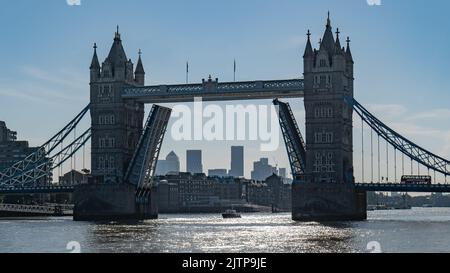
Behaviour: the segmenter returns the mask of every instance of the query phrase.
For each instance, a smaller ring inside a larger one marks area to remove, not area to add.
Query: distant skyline
[[[80,6],[68,6],[65,0],[51,1],[20,0],[3,2],[0,14],[2,43],[0,75],[0,120],[4,120],[9,128],[18,132],[18,138],[28,140],[33,147],[42,144],[61,128],[89,102],[89,66],[93,52],[92,45],[97,42],[100,61],[104,60],[112,43],[116,26],[119,25],[126,53],[136,63],[139,48],[147,74],[146,84],[185,83],[186,62],[189,62],[189,82],[199,82],[210,74],[221,81],[232,81],[234,76],[234,60],[236,60],[236,80],[277,79],[298,78],[302,76],[302,57],[308,28],[312,34],[311,39],[316,45],[323,34],[327,12],[330,11],[333,31],[338,27],[343,37],[350,36],[352,51],[355,62],[355,97],[387,124],[422,146],[446,158],[450,158],[450,83],[448,79],[448,69],[450,33],[449,1],[383,0],[381,6],[369,6],[366,0],[332,1],[265,0],[229,1],[143,1],[84,0]],[[180,157],[181,169],[185,169],[185,149],[203,149],[203,170],[222,168],[229,165],[230,146],[245,145],[245,176],[249,177],[253,162],[262,157],[269,158],[270,164],[288,168],[289,164],[283,142],[276,152],[260,153],[258,141],[208,142],[185,141],[178,142],[165,139],[160,155],[166,155],[173,149]],[[289,100],[301,129],[304,134],[304,108],[302,99]],[[360,163],[358,152],[360,125],[355,123],[355,169]],[[272,101],[248,101],[243,104],[251,103],[270,105]]]
[[[268,158],[256,158],[252,159],[253,163],[250,167],[243,164],[244,160],[244,146],[231,146],[231,158],[229,158],[229,165],[225,165],[210,169],[202,169],[203,173],[212,176],[219,176],[244,177],[248,179],[253,178],[250,176],[245,176],[245,171],[248,167],[249,172],[258,171],[254,169],[256,163],[266,160]],[[160,154],[156,171],[156,175],[165,175],[171,172],[185,172],[198,173],[188,169],[189,164],[191,164],[191,170],[198,166],[199,169],[203,165],[202,158],[203,150],[186,150],[187,155],[186,164],[186,169],[181,169],[180,166],[179,156],[175,151],[171,151],[166,155]],[[286,179],[286,167],[279,166],[275,166],[276,170],[280,172],[280,176]],[[188,163],[191,159],[192,163]],[[258,179],[262,180],[264,179],[260,178]]]

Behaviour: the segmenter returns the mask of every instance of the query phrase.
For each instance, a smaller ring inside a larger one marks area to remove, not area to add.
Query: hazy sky
[[[210,74],[222,81],[231,81],[233,77],[233,58],[237,61],[237,80],[277,79],[302,77],[302,59],[307,29],[311,30],[315,46],[324,32],[327,10],[331,12],[333,31],[339,26],[342,37],[350,36],[355,63],[355,97],[384,121],[412,140],[441,155],[450,158],[450,84],[449,80],[450,2],[446,0],[433,1],[417,0],[382,0],[382,6],[369,6],[366,0],[326,1],[225,0],[221,1],[200,0],[156,1],[82,0],[80,6],[68,6],[65,0],[40,1],[32,0],[3,1],[0,11],[0,60],[0,120],[5,120],[10,128],[17,131],[20,139],[29,139],[32,145],[40,145],[57,131],[89,102],[89,67],[92,55],[92,44],[97,41],[100,60],[106,57],[112,42],[116,25],[120,25],[124,45],[129,58],[136,60],[138,49],[142,49],[148,84],[181,83],[185,81],[185,62],[189,60],[191,82],[199,82]],[[204,168],[229,168],[230,145],[245,144],[246,174],[250,173],[253,161],[263,156],[281,167],[289,167],[283,142],[276,153],[260,153],[259,142],[176,142],[165,139],[161,157],[173,150],[180,156],[183,170],[186,147],[204,149]],[[303,132],[304,128],[303,100],[290,100]],[[359,129],[355,124],[355,164],[358,169]],[[270,105],[270,101],[250,102]]]

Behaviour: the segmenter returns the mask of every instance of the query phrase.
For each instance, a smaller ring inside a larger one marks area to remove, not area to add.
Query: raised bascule
[[[279,120],[294,181],[292,189],[292,219],[300,221],[366,220],[366,191],[437,192],[450,192],[449,184],[402,184],[382,181],[378,162],[378,180],[375,184],[372,155],[371,183],[364,181],[364,162],[362,166],[362,181],[355,182],[353,139],[353,116],[354,111],[368,127],[378,140],[378,157],[380,138],[394,149],[396,176],[397,172],[397,153],[402,155],[402,173],[404,173],[404,157],[411,159],[411,173],[413,162],[447,178],[450,174],[450,162],[422,148],[388,127],[354,99],[353,59],[348,38],[345,47],[341,45],[339,28],[333,35],[331,21],[328,15],[325,31],[319,49],[313,49],[309,30],[303,58],[304,68],[303,78],[281,80],[234,82],[221,82],[210,77],[197,84],[186,84],[145,86],[145,73],[140,51],[136,67],[126,55],[118,28],[111,49],[106,59],[100,65],[96,44],[90,70],[90,104],[66,126],[33,154],[5,170],[0,170],[0,194],[74,192],[75,205],[74,220],[152,219],[157,217],[156,186],[153,179],[157,161],[172,109],[155,104],[160,103],[191,102],[199,96],[204,101],[213,101],[271,99],[278,108]],[[88,183],[80,186],[61,186],[51,183],[53,172],[77,153],[91,139],[91,173]],[[303,136],[289,104],[280,100],[288,98],[303,98],[306,112],[306,131]],[[89,110],[91,118],[91,127],[72,141],[67,141]],[[154,104],[144,125],[144,106],[147,102]],[[364,138],[362,147],[364,160]],[[371,149],[374,141],[371,136]]]

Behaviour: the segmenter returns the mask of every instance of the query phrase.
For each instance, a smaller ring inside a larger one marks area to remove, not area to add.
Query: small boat
[[[222,214],[223,218],[241,218],[241,215],[235,210],[227,210],[223,213]]]

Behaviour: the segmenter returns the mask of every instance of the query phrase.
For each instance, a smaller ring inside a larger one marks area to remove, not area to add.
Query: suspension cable
[[[374,173],[373,166],[374,168],[373,158],[374,154],[373,153],[373,129],[371,129],[371,183],[373,183]]]
[[[361,126],[362,134],[361,132],[362,139],[362,150],[361,148],[362,154],[362,183],[364,183],[364,121],[361,117],[361,121],[362,127]]]
[[[413,175],[413,160],[411,157],[411,166],[410,164],[411,175]]]
[[[397,150],[394,146],[394,182],[397,183],[397,161],[396,150]]]
[[[62,166],[59,166],[58,169],[58,181],[59,179],[62,175]],[[63,144],[61,140],[61,153],[63,150]]]
[[[404,155],[402,152],[402,177],[405,173],[404,158]]]
[[[76,153],[74,153],[73,157],[74,155],[74,162],[73,160],[74,164],[73,168],[75,171],[76,167]],[[74,131],[74,141],[77,139],[76,128],[75,126]]]
[[[378,182],[381,183],[381,171],[380,156],[380,136],[378,133]]]
[[[83,162],[82,160],[83,164],[83,170],[87,169],[85,167],[85,145],[83,145]]]
[[[388,143],[386,140],[386,171],[387,169],[386,178],[386,182],[390,181],[389,180],[389,156]]]
[[[60,167],[61,169],[61,176],[63,176],[63,172],[64,172],[62,163]],[[63,139],[61,142],[61,153],[63,150]]]

